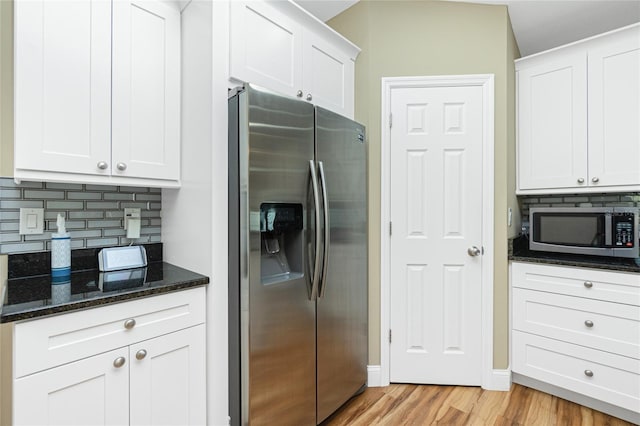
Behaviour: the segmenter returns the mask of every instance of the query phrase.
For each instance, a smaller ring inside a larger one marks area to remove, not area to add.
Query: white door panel
[[[467,248],[482,245],[482,143],[483,139],[482,87],[469,87],[404,88],[394,89],[391,94],[391,108],[393,119],[391,135],[391,219],[393,226],[391,241],[391,318],[392,340],[390,352],[390,378],[392,382],[479,385],[481,380],[481,256],[470,257]]]

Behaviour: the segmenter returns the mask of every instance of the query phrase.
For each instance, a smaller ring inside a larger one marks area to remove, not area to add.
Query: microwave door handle
[[[613,244],[612,233],[613,235],[612,220],[612,215],[610,214],[605,214],[604,220],[604,224],[605,244],[606,247],[611,247]]]
[[[315,254],[314,267],[312,273],[312,285],[310,297],[310,300],[317,300],[318,292],[318,286],[320,275],[320,255],[321,243],[320,214],[319,194],[318,187],[318,181],[316,173],[315,164],[313,160],[309,160],[310,171],[313,194],[315,221]]]

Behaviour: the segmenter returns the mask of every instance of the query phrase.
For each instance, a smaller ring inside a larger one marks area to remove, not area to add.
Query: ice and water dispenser
[[[263,203],[260,208],[261,254],[261,282],[265,285],[296,279],[303,277],[303,204],[285,203]]]

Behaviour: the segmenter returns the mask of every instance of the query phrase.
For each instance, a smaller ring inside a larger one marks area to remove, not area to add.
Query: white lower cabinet
[[[128,355],[127,347],[84,359],[15,380],[14,385],[14,425],[122,425],[129,423],[129,368],[116,368],[113,364],[116,359],[126,359]]]
[[[18,323],[14,328],[13,425],[202,425],[206,424],[206,368],[204,287],[91,309]],[[65,358],[55,358],[56,366],[29,361],[20,363],[18,356],[30,347],[33,360],[44,357],[53,350],[65,346],[76,348]],[[114,338],[118,347],[104,352],[104,341],[113,342]],[[90,342],[95,349],[93,354],[86,346],[78,345],[80,341]],[[32,344],[37,340],[43,340],[41,345]]]
[[[640,274],[613,272],[591,269],[513,262],[511,266],[512,356],[512,372],[522,376],[625,410],[610,414],[640,419],[640,328]]]
[[[130,395],[130,423],[136,425],[202,425],[206,424],[205,409],[206,405],[205,334],[205,325],[200,325],[188,329],[166,335],[133,345],[129,349],[130,371],[129,391]]]

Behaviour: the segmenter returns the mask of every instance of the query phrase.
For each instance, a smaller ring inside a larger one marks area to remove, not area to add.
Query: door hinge
[[[392,128],[392,115],[390,112],[389,117],[389,128]]]
[[[392,222],[390,222],[389,225],[389,234],[391,237],[392,233]]]

